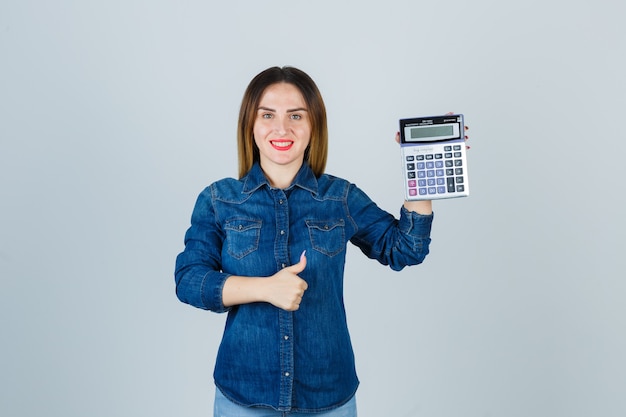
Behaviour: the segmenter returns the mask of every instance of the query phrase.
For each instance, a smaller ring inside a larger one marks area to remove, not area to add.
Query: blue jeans
[[[318,413],[283,412],[265,408],[246,407],[233,403],[224,396],[219,389],[216,389],[214,408],[214,417],[357,417],[356,402],[354,395],[345,405],[329,411]]]

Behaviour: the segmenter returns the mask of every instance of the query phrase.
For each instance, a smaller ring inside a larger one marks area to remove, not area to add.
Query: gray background
[[[4,416],[211,416],[213,363],[225,316],[199,311],[176,301],[172,269],[197,195],[208,182],[237,174],[235,132],[239,101],[250,78],[271,65],[295,65],[307,71],[318,83],[329,110],[330,154],[327,171],[355,182],[383,207],[397,215],[402,199],[398,148],[393,141],[399,118],[457,111],[465,114],[470,130],[470,198],[436,202],[432,252],[424,265],[395,273],[349,249],[346,279],[346,303],[362,384],[358,396],[360,416],[484,417],[489,416],[622,416],[626,414],[626,360],[623,199],[624,191],[625,33],[619,1],[397,1],[265,1],[261,2],[61,1],[3,0],[0,7],[0,414]]]

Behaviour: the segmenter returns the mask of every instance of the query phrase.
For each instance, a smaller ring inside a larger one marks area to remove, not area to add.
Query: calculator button
[[[416,158],[418,161],[423,160],[424,160],[424,155],[417,155]]]
[[[461,158],[462,156],[461,152],[455,152],[454,155],[455,158]]]
[[[426,176],[426,172],[424,171],[418,171],[417,173],[417,177],[420,178],[425,178]],[[416,178],[414,177],[413,177],[411,178]]]
[[[453,176],[454,174],[454,170],[452,169],[446,169],[446,176]]]
[[[444,186],[439,186],[441,187],[437,187],[437,193],[440,194],[445,194],[446,192],[446,187]]]
[[[409,189],[409,195],[412,196],[416,196],[417,194],[417,190],[413,188],[414,189]]]
[[[442,159],[443,157],[443,155],[441,154],[435,154],[435,159]]]
[[[452,148],[456,151],[462,150],[461,149],[461,145],[454,145],[454,148]]]
[[[406,156],[406,161],[414,161],[414,156],[412,155],[408,155],[410,156]]]
[[[445,147],[444,145],[444,151],[448,152],[452,150],[452,147],[450,145],[446,145]]]
[[[436,183],[437,181],[437,185],[445,185],[446,183],[445,178],[437,178]]]
[[[426,160],[431,160],[433,159],[433,155],[432,154],[428,154],[425,156]]]
[[[426,164],[426,168],[429,169],[433,169],[435,165],[434,164],[433,162],[427,162]]]
[[[457,184],[461,184],[464,183],[464,177],[460,176],[458,177],[456,177],[456,182]]]
[[[436,194],[437,190],[436,187],[429,187],[428,190],[428,194]]]
[[[435,171],[433,170],[428,170],[427,172],[426,170],[427,176],[427,177],[431,178],[435,176]]]
[[[455,175],[463,175],[463,169],[461,168],[456,168],[455,171]]]
[[[443,168],[444,164],[443,161],[436,161],[435,163],[435,167],[438,168]]]
[[[412,171],[407,173],[407,178],[412,179],[414,179],[416,176],[415,172]]]
[[[418,162],[417,165],[417,169],[423,169],[421,170],[425,169],[425,163],[423,162]]]
[[[445,166],[448,167],[453,167],[454,165],[454,161],[450,160],[446,160],[445,162]]]
[[[460,159],[456,159],[458,160],[454,160],[454,166],[458,166],[457,167],[464,165],[462,163],[462,160]]]
[[[444,175],[444,171],[443,169],[439,169],[435,171],[436,176],[439,177],[445,176]]]
[[[419,190],[419,194],[422,196],[427,194],[427,189],[425,188],[420,188]]]
[[[452,155],[454,155],[450,152],[446,153],[445,154],[445,158],[452,158]]]
[[[407,170],[413,170],[415,169],[415,165],[414,163],[410,163],[408,164],[407,165]]]
[[[464,192],[464,186],[462,185],[458,185],[457,188],[457,192]]]
[[[454,178],[452,177],[448,177],[447,180],[447,191],[450,193],[454,193],[455,191],[455,187]]]
[[[408,186],[411,188],[415,188],[417,185],[416,180],[409,180],[408,182]]]
[[[427,180],[428,186],[435,186],[436,184],[436,180],[434,179],[429,179]]]

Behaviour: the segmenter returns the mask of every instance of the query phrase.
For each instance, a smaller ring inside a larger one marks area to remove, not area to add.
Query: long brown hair
[[[238,146],[239,178],[244,177],[252,167],[254,163],[259,161],[259,151],[254,141],[253,130],[259,104],[264,91],[271,85],[284,82],[294,85],[301,93],[307,106],[311,125],[311,136],[309,145],[304,156],[304,162],[308,163],[314,173],[318,177],[323,174],[327,160],[328,144],[328,135],[326,109],[321,95],[315,83],[309,75],[294,67],[284,66],[286,67],[272,67],[263,71],[252,79],[244,94],[239,114],[237,136]]]

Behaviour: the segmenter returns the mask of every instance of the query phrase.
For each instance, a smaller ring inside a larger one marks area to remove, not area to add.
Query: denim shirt
[[[215,384],[227,398],[241,405],[269,407],[281,411],[318,412],[341,406],[353,396],[359,383],[355,369],[354,356],[347,325],[343,299],[343,280],[347,241],[352,242],[366,255],[395,270],[422,262],[428,253],[432,215],[420,215],[402,208],[399,220],[375,205],[363,191],[345,180],[325,174],[317,178],[307,164],[303,164],[292,185],[286,190],[271,187],[259,165],[255,164],[242,180],[224,179],[211,184],[198,197],[185,238],[185,249],[176,259],[175,279],[177,296],[181,301],[202,309],[228,313],[223,336],[217,356],[214,374]],[[307,267],[298,275],[309,284],[298,310],[292,313],[261,302],[225,308],[222,302],[222,288],[229,275],[269,277],[285,267],[296,263],[306,249]]]

